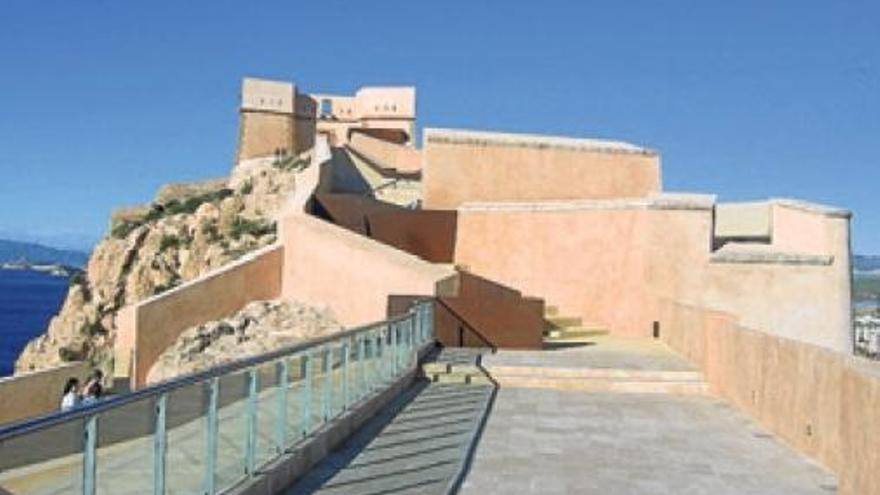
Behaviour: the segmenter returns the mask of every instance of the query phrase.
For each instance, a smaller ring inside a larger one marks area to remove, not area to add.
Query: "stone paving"
[[[327,458],[289,490],[286,495],[319,494],[352,494],[367,495],[390,494],[443,494],[464,461],[478,424],[482,419],[486,404],[492,393],[493,386],[430,383],[421,380],[363,427],[339,450]]]
[[[501,388],[460,493],[477,495],[530,493],[553,494],[710,494],[714,495],[803,494],[827,495],[836,491],[836,481],[828,471],[780,443],[724,402],[710,397],[649,394],[586,393],[547,389]]]
[[[610,336],[595,336],[586,343],[550,350],[540,350],[534,351],[501,349],[495,354],[487,354],[483,356],[483,365],[488,369],[495,367],[525,367],[574,368],[587,366],[598,369],[605,368],[641,370],[684,371],[693,371],[698,370],[694,365],[657,340],[625,338]]]

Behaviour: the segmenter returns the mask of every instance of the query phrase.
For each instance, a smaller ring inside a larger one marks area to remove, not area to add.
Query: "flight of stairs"
[[[457,348],[445,347],[426,359],[421,366],[421,370],[424,376],[432,382],[441,383],[452,383],[472,385],[493,385],[492,381],[479,366],[479,359],[483,350],[470,348]]]
[[[572,346],[588,343],[590,339],[608,334],[608,330],[601,325],[593,323],[586,323],[579,317],[560,315],[558,307],[551,305],[545,305],[544,347],[548,348]]]

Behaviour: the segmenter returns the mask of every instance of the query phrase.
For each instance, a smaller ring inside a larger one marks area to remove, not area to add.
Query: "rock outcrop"
[[[148,374],[147,383],[153,383],[212,367],[232,360],[259,354],[320,336],[341,331],[342,327],[329,311],[289,301],[258,301],[249,304],[234,316],[224,319],[199,325],[183,332],[174,344],[161,355]]]
[[[163,187],[154,203],[140,207],[127,208],[113,218],[108,236],[96,245],[89,259],[85,276],[74,277],[60,312],[52,319],[46,332],[28,343],[16,363],[16,373],[51,367],[67,361],[87,360],[109,372],[112,367],[112,351],[116,332],[115,315],[120,308],[162,292],[232,261],[246,253],[274,242],[276,218],[285,200],[293,190],[296,176],[301,169],[270,159],[257,159],[235,169],[231,177],[223,183],[213,180],[195,184],[181,184]],[[308,156],[297,158],[299,164],[308,164]]]

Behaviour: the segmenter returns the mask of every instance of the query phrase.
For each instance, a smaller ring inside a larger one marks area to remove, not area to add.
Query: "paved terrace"
[[[462,489],[463,494],[522,493],[561,494],[827,494],[836,492],[836,481],[832,473],[784,445],[726,403],[708,395],[701,375],[691,364],[658,341],[597,337],[586,345],[550,351],[503,351],[484,357],[483,364],[502,384]]]
[[[588,344],[551,351],[501,351],[483,356],[482,364],[504,382],[495,400],[460,491],[475,495],[532,493],[551,494],[827,494],[836,492],[836,479],[827,470],[784,445],[726,403],[708,395],[700,373],[693,366],[659,342],[598,337]],[[362,493],[367,494],[441,494],[465,454],[464,443],[469,442],[469,432],[482,418],[482,403],[488,396],[487,388],[423,383],[413,388],[357,434],[354,438],[288,491],[286,495]]]

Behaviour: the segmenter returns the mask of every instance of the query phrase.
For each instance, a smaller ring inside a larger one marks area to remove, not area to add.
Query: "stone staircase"
[[[501,387],[532,388],[547,388],[563,390],[590,392],[645,393],[687,395],[701,395],[707,393],[708,387],[701,372],[695,371],[670,371],[626,369],[567,368],[555,367],[516,366],[497,365],[489,368],[490,373]]]
[[[472,385],[493,385],[492,381],[479,365],[482,353],[486,350],[471,348],[458,348],[444,347],[426,358],[421,367],[422,374],[430,381],[436,383],[450,383]]]
[[[544,347],[548,349],[585,344],[589,343],[591,339],[608,334],[608,330],[600,324],[585,322],[579,317],[560,315],[558,306],[546,305],[545,310]]]

